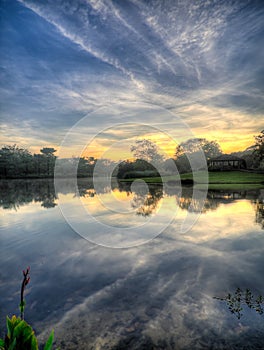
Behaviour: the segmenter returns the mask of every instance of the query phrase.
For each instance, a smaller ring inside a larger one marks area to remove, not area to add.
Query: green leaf
[[[16,348],[17,342],[15,337],[11,342],[9,346],[8,350],[15,350]]]
[[[29,340],[30,343],[30,338],[33,337],[34,337],[34,332],[32,328],[26,321],[23,320],[15,327],[13,336],[17,338],[20,337],[22,340],[25,345]]]
[[[51,350],[52,348],[53,341],[54,335],[54,331],[53,329],[45,345],[44,350]]]
[[[3,350],[4,350],[5,345],[5,341],[4,340],[0,338],[0,349]]]
[[[19,338],[18,337],[22,335],[23,335],[24,331],[24,329],[25,329],[27,325],[25,321],[22,321],[18,323],[15,327],[13,331],[13,337]]]
[[[34,334],[31,339],[31,346],[30,350],[38,350],[38,346],[37,339]]]
[[[13,326],[10,318],[7,316],[6,320],[7,332],[7,336],[10,337],[13,329]]]
[[[26,331],[26,333],[24,330],[24,336],[23,334],[24,340],[25,342],[29,342],[33,340],[31,339],[35,337],[35,335],[33,330],[29,325],[29,327]]]
[[[6,321],[7,329],[8,332],[7,335],[9,338],[12,336],[14,328],[16,324],[17,319],[16,316],[12,316],[11,320],[7,315]]]
[[[30,342],[30,340],[32,337],[36,337],[35,336],[33,329],[28,325],[28,327],[24,328],[23,333],[23,338],[24,342]]]

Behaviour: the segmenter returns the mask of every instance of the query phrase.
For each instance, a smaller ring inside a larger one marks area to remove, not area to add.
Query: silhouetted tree
[[[264,168],[264,164],[262,164],[264,161],[264,130],[262,130],[260,134],[256,136],[255,137],[255,146],[254,144],[255,150],[254,148],[253,154],[254,158],[258,161],[258,166]]]
[[[153,177],[157,177],[161,175],[159,173],[153,165],[144,160],[138,159],[134,162],[130,161],[125,161],[119,164],[117,174],[116,176],[121,179],[136,178]]]
[[[32,155],[27,149],[20,147],[16,145],[9,145],[3,146],[0,150],[0,178],[16,178],[39,177],[52,176],[54,172],[54,169],[56,157],[53,154],[57,151],[53,148],[43,148],[40,154],[36,154]]]
[[[28,175],[32,166],[32,156],[28,150],[21,148],[14,144],[15,145],[9,146],[5,146],[0,149],[0,177],[22,177]]]
[[[149,163],[153,163],[153,162],[157,164],[162,163],[164,159],[162,155],[158,153],[158,148],[155,143],[149,140],[145,139],[141,140],[136,140],[135,145],[131,146],[131,151],[133,154],[134,158],[141,160],[143,160]]]
[[[78,177],[92,177],[93,175],[94,168],[96,163],[96,159],[94,157],[90,157],[86,158],[83,157],[79,159],[78,168]]]
[[[176,149],[175,156],[175,160],[177,168],[180,173],[191,172],[191,166],[189,160],[190,155],[193,158],[200,153],[203,152],[207,161],[211,158],[219,156],[222,152],[219,144],[215,141],[209,141],[204,138],[193,138],[179,144]]]
[[[208,160],[211,158],[219,156],[222,152],[219,144],[215,141],[208,141],[207,139],[203,138],[193,138],[179,144],[176,149],[175,156],[176,159],[184,155],[185,154],[186,155],[194,153],[201,151],[203,151],[206,159]]]
[[[43,148],[39,151],[43,154],[44,158],[45,163],[46,161],[46,172],[48,176],[53,175],[54,171],[56,156],[53,154],[57,151],[53,148],[51,148],[45,147],[47,148]]]
[[[121,162],[118,166],[117,176],[119,179],[123,179],[127,177],[125,176],[134,170],[133,166],[133,162],[132,162],[128,160],[127,161]]]

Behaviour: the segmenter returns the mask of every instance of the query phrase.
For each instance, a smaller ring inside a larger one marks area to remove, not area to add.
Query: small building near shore
[[[246,169],[246,161],[242,158],[236,156],[225,154],[224,154],[214,158],[210,159],[208,162],[208,170],[211,171],[230,171],[235,170]]]

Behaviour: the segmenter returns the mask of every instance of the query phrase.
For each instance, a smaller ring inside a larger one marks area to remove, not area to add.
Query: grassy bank
[[[258,188],[264,187],[264,174],[254,173],[235,171],[229,172],[208,172],[209,188],[219,188],[219,184],[221,188],[230,188],[235,186],[243,188],[247,187],[252,188],[257,186]],[[197,172],[193,177],[192,173],[181,174],[180,177],[172,175],[170,176],[165,176],[164,180],[169,183],[174,181],[176,182],[180,180],[193,180],[197,184],[205,184],[207,181],[206,172]],[[162,179],[159,177],[152,177],[143,179],[148,183],[161,183]],[[133,181],[136,179],[129,179],[125,182]]]
[[[226,184],[253,184],[260,183],[264,184],[264,174],[254,173],[244,172],[234,171],[232,172],[209,172],[209,183],[212,184],[217,184],[221,183]]]

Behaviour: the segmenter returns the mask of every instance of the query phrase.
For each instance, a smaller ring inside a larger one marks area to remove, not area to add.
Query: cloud
[[[263,74],[262,26],[264,10],[259,1],[224,1],[220,3],[197,1],[170,1],[163,3],[158,1],[146,2],[136,0],[123,2],[107,1],[41,1],[22,0],[2,3],[3,32],[1,43],[1,73],[2,121],[9,125],[11,120],[16,124],[27,119],[29,129],[34,129],[36,120],[40,129],[53,131],[58,144],[62,141],[61,135],[85,115],[103,106],[130,106],[134,101],[151,103],[167,108],[188,123],[197,133],[208,124],[225,133],[231,119],[240,114],[241,118],[239,125],[249,125],[252,120],[248,133],[258,131],[264,104],[263,92],[264,82],[262,78]],[[117,119],[91,120],[90,133],[105,127]],[[173,125],[173,120],[152,119],[144,114],[141,122]],[[22,138],[26,135],[22,126],[20,133]],[[256,121],[254,131],[251,125]]]
[[[55,17],[53,13],[53,8],[48,8],[48,11],[43,11],[41,7],[37,6],[34,2],[21,1],[23,4],[56,27],[57,30],[65,37],[74,43],[78,45],[85,51],[99,60],[112,66],[118,70],[120,70],[123,74],[127,75],[139,90],[144,90],[144,84],[140,80],[136,79],[132,71],[128,70],[122,65],[117,57],[112,57],[104,53],[104,48],[103,50],[91,41],[90,37],[89,32],[81,36],[78,33],[80,28],[75,28],[74,23],[73,25],[72,32],[68,30],[63,21],[61,23],[60,19],[61,19],[58,12],[55,12]],[[89,23],[89,21],[81,16],[82,12],[76,11],[74,20],[79,19],[78,23],[87,31],[91,30]],[[100,15],[104,17],[104,13],[103,9],[107,8],[104,6],[98,6],[98,4],[92,2],[94,5],[96,10],[100,9]],[[65,8],[59,6],[59,11],[68,12]],[[92,39],[97,39],[97,34],[95,38]],[[59,17],[59,20],[56,18]]]

